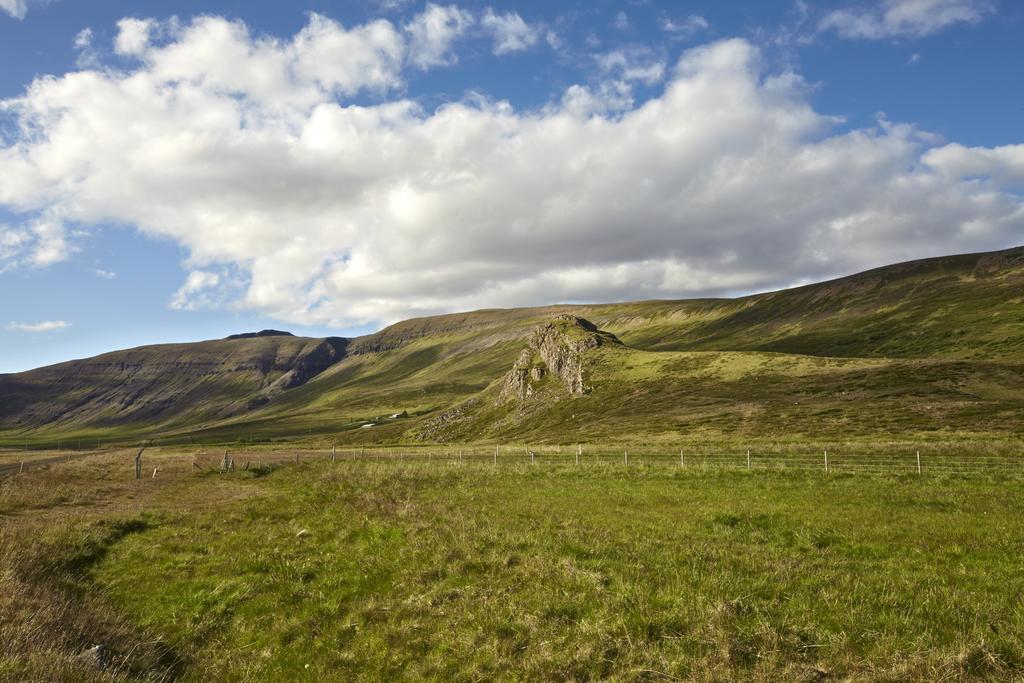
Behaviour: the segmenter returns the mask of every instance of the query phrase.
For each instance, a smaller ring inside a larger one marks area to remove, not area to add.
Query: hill
[[[90,359],[71,361],[19,374],[0,376],[0,420],[7,429],[20,430],[87,426],[114,435],[122,431],[156,430],[217,420],[252,411],[287,390],[300,386],[342,357],[347,341],[339,338],[312,339],[280,334],[262,334],[195,343],[156,345],[105,354]]]
[[[49,438],[58,434],[90,437],[232,439],[242,436],[269,438],[322,434],[334,441],[533,440],[569,441],[600,438],[719,438],[725,435],[772,436],[809,434],[856,437],[949,431],[1005,435],[1019,434],[1024,406],[1024,247],[995,252],[928,259],[880,268],[837,280],[741,298],[643,302],[476,311],[408,320],[356,339],[303,339],[269,331],[236,339],[135,349],[0,378],[0,439]],[[574,359],[587,377],[587,392],[573,392],[531,341],[539,330],[554,325],[562,335],[603,340]],[[513,370],[523,378],[532,395],[499,400]],[[407,411],[410,418],[386,418]]]

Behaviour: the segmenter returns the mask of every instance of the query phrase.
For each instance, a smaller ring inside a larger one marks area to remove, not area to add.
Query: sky
[[[271,327],[309,336],[355,336],[410,317],[493,307],[738,295],[804,284],[914,258],[1004,248],[1024,244],[1024,5],[1014,0],[574,1],[422,3],[409,0],[312,0],[283,3],[228,1],[0,0],[0,372],[11,372],[141,344],[200,340]]]

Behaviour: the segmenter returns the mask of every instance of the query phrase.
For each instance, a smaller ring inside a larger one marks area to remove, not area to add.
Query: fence
[[[663,447],[553,446],[528,446],[482,446],[337,448],[320,451],[296,451],[295,462],[319,459],[387,463],[477,464],[482,465],[581,466],[604,465],[626,467],[669,467],[687,469],[786,470],[819,471],[823,473],[953,474],[1024,476],[1024,456],[1009,452],[969,453],[946,452],[934,453],[918,450],[900,452],[838,451],[823,449],[819,452],[775,452],[671,449]]]
[[[687,470],[816,471],[824,474],[861,473],[923,475],[993,475],[1024,478],[1024,456],[1008,445],[992,450],[971,449],[957,450],[954,443],[932,450],[925,448],[856,448],[822,449],[817,452],[779,447],[772,449],[677,448],[664,446],[620,446],[579,444],[572,446],[532,445],[468,446],[338,447],[323,449],[263,448],[198,449],[176,455],[192,462],[186,469],[193,471],[234,471],[254,467],[320,461],[377,463],[387,465],[395,463],[435,465],[520,466],[545,467],[557,466],[586,467],[601,466],[623,468],[670,468]],[[143,451],[122,449],[89,453],[40,454],[33,458],[24,458],[19,453],[9,452],[0,459],[0,475],[21,474],[27,469],[57,465],[107,454],[122,453],[131,460],[135,478],[142,478],[144,468],[148,478],[159,477],[169,456],[157,449]]]

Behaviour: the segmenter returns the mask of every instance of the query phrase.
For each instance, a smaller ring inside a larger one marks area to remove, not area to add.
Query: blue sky
[[[907,0],[811,2],[330,2],[95,2],[0,0],[0,373],[141,344],[204,339],[272,326],[314,336],[359,334],[405,317],[491,306],[736,294],[788,286],[915,257],[1022,244],[1024,6],[1003,0]]]

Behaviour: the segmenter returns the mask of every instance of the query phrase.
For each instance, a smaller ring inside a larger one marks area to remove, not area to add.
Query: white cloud
[[[40,333],[64,330],[72,325],[64,320],[52,320],[35,323],[11,322],[7,324],[6,329],[12,331],[35,333]]]
[[[83,49],[91,46],[93,37],[93,32],[91,28],[87,27],[77,33],[74,42],[74,47],[78,49]]]
[[[628,31],[631,27],[631,23],[627,14],[623,11],[619,11],[612,22],[612,27],[620,31]]]
[[[700,32],[710,28],[710,24],[703,16],[697,15],[690,15],[684,19],[678,20],[667,17],[662,17],[659,21],[659,25],[661,30],[674,36],[680,39],[688,39]]]
[[[493,52],[497,55],[526,50],[535,45],[539,41],[543,28],[526,23],[520,15],[514,12],[498,15],[488,8],[482,17],[481,25],[494,36]]]
[[[376,0],[375,4],[380,11],[387,12],[396,12],[404,9],[411,4],[413,0]]]
[[[77,33],[74,40],[74,46],[78,53],[76,60],[76,64],[77,68],[84,70],[100,68],[102,66],[99,54],[93,46],[93,40],[94,36],[91,28],[87,27]]]
[[[930,150],[924,156],[924,163],[949,177],[960,178],[988,178],[1005,185],[1019,186],[1024,183],[1024,145],[1010,145],[993,148],[975,147],[971,148],[956,144],[951,144]]]
[[[17,266],[17,258],[22,252],[25,246],[31,239],[29,235],[26,231],[14,228],[0,224],[0,274]]]
[[[14,18],[20,20],[26,16],[28,8],[27,0],[0,0],[0,10],[2,10]]]
[[[603,74],[613,76],[626,82],[640,82],[650,85],[660,82],[664,78],[666,67],[664,59],[647,48],[641,47],[633,47],[615,50],[595,57],[599,67]]]
[[[993,9],[990,0],[880,0],[877,4],[869,8],[864,7],[835,10],[826,15],[819,24],[819,30],[835,30],[841,37],[856,39],[882,39],[898,37],[921,37],[936,33],[953,25],[963,23],[973,24],[981,21]]]
[[[117,273],[115,272],[103,269],[94,269],[93,272],[96,276],[105,279],[112,280],[117,278]]]
[[[299,324],[351,325],[377,323],[433,312],[560,301],[668,298],[766,289],[916,257],[1002,247],[1019,240],[1024,221],[1022,198],[1000,180],[1016,178],[1015,163],[978,181],[978,158],[1016,159],[1019,152],[977,149],[963,156],[911,126],[888,123],[851,131],[809,106],[807,86],[797,75],[764,73],[757,49],[743,40],[722,41],[685,52],[654,97],[635,107],[623,80],[615,77],[592,87],[571,86],[557,102],[527,112],[476,96],[426,112],[406,98],[386,95],[401,76],[387,23],[346,29],[319,18],[290,42],[254,37],[240,24],[209,17],[196,20],[159,47],[150,46],[134,68],[40,78],[19,98],[0,103],[25,132],[0,150],[0,203],[32,218],[8,237],[21,260],[35,249],[34,221],[85,229],[98,224],[130,225],[187,249],[190,274],[170,303],[182,309],[231,305]],[[354,104],[346,97],[371,88],[384,96],[376,104]],[[360,49],[351,54],[339,47],[349,40]],[[368,59],[377,71],[351,66]]]
[[[221,276],[215,272],[193,271],[188,274],[185,282],[173,295],[170,302],[171,308],[179,310],[195,310],[214,307],[220,300],[216,297],[215,289],[221,282]]]
[[[128,56],[140,56],[145,52],[149,45],[151,33],[157,23],[152,19],[124,18],[117,22],[118,31],[114,44],[114,49],[117,54]]]
[[[408,23],[404,27],[409,36],[408,57],[410,63],[424,70],[434,66],[441,66],[454,63],[457,59],[451,51],[452,43],[465,32],[474,22],[473,16],[468,12],[453,5],[444,6],[428,3],[425,9]]]
[[[66,228],[60,220],[53,217],[53,212],[45,212],[23,226],[16,228],[0,224],[0,272],[23,266],[38,268],[43,268],[68,259],[75,250],[68,241]]]

